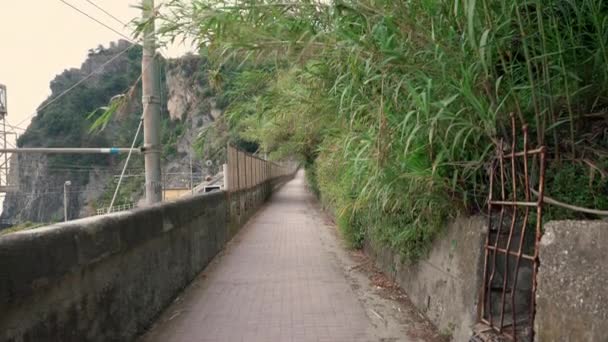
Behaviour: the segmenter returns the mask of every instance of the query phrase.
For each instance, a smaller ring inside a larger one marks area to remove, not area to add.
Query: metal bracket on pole
[[[160,98],[158,96],[150,95],[148,96],[143,96],[142,98],[142,102],[144,105],[149,104],[161,104]]]
[[[157,145],[155,146],[147,144],[145,145],[143,145],[140,149],[141,153],[155,153],[153,152],[160,153],[161,151],[161,150],[160,146]]]

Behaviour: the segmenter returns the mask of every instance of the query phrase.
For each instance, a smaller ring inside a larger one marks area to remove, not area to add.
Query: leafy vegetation
[[[546,182],[546,186],[551,192],[551,197],[559,199],[565,199],[570,203],[575,203],[580,206],[588,208],[608,208],[608,178],[582,162],[557,165],[553,165],[554,170],[549,170]],[[589,217],[585,214],[569,211],[558,207],[550,206],[545,206],[545,221],[553,219],[584,219]],[[604,164],[600,166],[602,170],[608,168],[608,161],[604,160]]]
[[[271,0],[176,0],[169,3],[171,14],[160,18],[165,22],[161,31],[170,40],[180,33],[194,39],[217,68],[215,81],[223,90],[227,106],[227,121],[233,139],[251,141],[275,158],[297,153],[306,163],[312,185],[327,205],[335,210],[341,227],[354,246],[359,246],[367,236],[383,241],[410,258],[423,254],[447,218],[483,207],[487,191],[487,167],[498,139],[510,139],[510,112],[527,125],[534,144],[546,144],[549,155],[548,194],[575,204],[605,207],[606,130],[608,73],[608,4],[600,0],[494,0],[424,0],[420,1],[360,0],[279,2]],[[575,196],[565,182],[580,190]],[[537,170],[532,170],[533,183],[538,181]]]

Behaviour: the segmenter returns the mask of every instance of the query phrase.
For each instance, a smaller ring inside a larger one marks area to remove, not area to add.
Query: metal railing
[[[127,203],[120,205],[111,207],[110,209],[109,207],[101,208],[97,209],[96,212],[97,215],[103,215],[105,214],[117,212],[129,210],[134,208],[137,206],[133,203]]]

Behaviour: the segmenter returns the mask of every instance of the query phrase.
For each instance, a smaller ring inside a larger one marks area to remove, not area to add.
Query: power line
[[[105,63],[68,89],[56,97],[39,108],[38,108],[36,112],[30,115],[16,125],[19,126],[36,115],[39,112],[66,94],[74,88],[88,79],[121,55],[140,43],[133,40],[129,37],[118,31],[73,5],[64,0],[58,0],[77,11],[83,15],[108,29],[126,39],[133,44]],[[91,4],[115,20],[128,27],[128,25],[123,22],[119,19],[90,0],[86,0]],[[10,126],[11,128],[25,130],[24,128]],[[157,53],[161,53],[158,50]]]
[[[39,198],[43,196],[50,195],[64,194],[63,193],[63,191],[47,191],[43,192],[38,192],[26,193],[24,192],[14,193],[13,196],[30,197],[34,197]],[[95,187],[89,188],[83,187],[84,190],[71,190],[67,192],[69,193],[84,193],[95,190],[105,190],[109,187],[108,186],[104,187]]]
[[[30,205],[23,206],[19,212],[13,217],[20,217],[26,209],[32,209],[34,202],[40,200],[45,197],[51,195],[58,195],[63,194],[63,191],[56,192],[44,192],[36,194],[37,193],[17,193],[13,194],[23,197],[21,198],[28,198],[30,202]],[[102,188],[90,188],[86,190],[78,191],[70,191],[67,193],[73,194],[77,194],[84,193],[88,192],[92,190],[107,190],[107,186]]]
[[[15,129],[19,129],[24,131],[28,131],[28,129],[19,127],[21,125],[55,102],[78,86],[86,81],[96,74],[102,71],[105,67],[136,46],[138,45],[134,43],[114,56],[82,79],[64,91],[41,106],[32,114],[28,116],[24,119],[15,125],[8,125],[16,135]],[[128,89],[130,89],[134,87],[140,81],[142,76],[140,75],[135,82],[133,86]],[[159,50],[157,52],[160,56],[166,59]]]
[[[11,125],[7,121],[6,126],[12,129],[14,134],[18,134],[13,130],[19,130],[25,131],[27,129]]]
[[[85,0],[96,8],[104,13],[119,23],[125,26],[125,27],[129,25],[107,11],[92,1],[90,0]]]
[[[132,43],[135,44],[131,37],[129,37],[117,30],[97,19],[80,9],[64,0],[58,0],[85,16],[99,24],[105,27],[115,33],[126,39]]]
[[[46,168],[64,169],[64,168],[68,169],[89,170],[102,169],[102,170],[122,168],[122,166],[116,165],[101,164],[97,165],[92,164],[86,165],[67,163],[53,163]],[[139,169],[143,169],[143,166],[136,166],[129,168],[134,170]]]
[[[50,172],[63,172],[84,173],[89,173],[97,171],[104,173],[115,173],[120,171],[121,167],[117,166],[115,167],[109,167],[89,168],[67,167],[48,167],[44,169]],[[128,168],[127,171],[133,173],[140,172],[144,170],[142,166],[141,168]]]
[[[104,171],[120,169],[120,166],[116,165],[113,166],[109,165],[102,165],[87,167],[80,167],[77,165],[52,165],[48,167],[47,168],[47,169],[58,170],[69,170],[86,171],[90,171],[99,170]],[[131,167],[133,168],[129,168],[129,170],[142,170],[145,168],[143,167]]]
[[[87,79],[92,75],[103,68],[107,64],[111,63],[115,59],[136,45],[132,45],[127,48],[100,67],[65,91],[63,92],[43,106],[39,111],[43,109],[59,98],[63,96]],[[135,144],[136,144],[138,136],[143,124],[143,115],[139,122],[138,128],[132,143],[132,147],[129,152],[122,171],[122,175],[126,172],[129,161]],[[73,170],[67,170],[71,172],[89,172],[95,170],[95,166],[87,170],[87,166],[77,165],[68,165],[73,167]],[[122,182],[122,177],[119,180],[111,202],[110,208],[113,206],[119,189]],[[58,170],[53,170],[53,167],[48,168],[50,172],[61,170],[61,165],[57,165],[54,167]],[[138,84],[142,76],[140,76],[129,89],[131,89]],[[50,192],[39,195],[32,200],[37,200],[45,195],[53,193]],[[93,190],[104,190],[107,188],[94,189],[90,188],[81,192],[85,192]],[[113,167],[109,166],[104,171],[114,171]],[[78,191],[71,190],[70,193],[78,193]],[[138,169],[132,168],[133,171],[142,169]],[[21,192],[19,195],[24,195]],[[62,193],[60,190],[58,193]],[[24,207],[20,213],[23,211]]]
[[[18,126],[49,106],[51,104],[55,102],[60,98],[64,96],[72,90],[90,78],[97,73],[103,70],[105,67],[137,45],[133,44],[128,47],[112,57],[112,58],[103,64],[79,81],[66,90],[61,93],[37,109],[36,113],[29,116],[17,124]],[[127,88],[126,92],[135,87],[142,79],[142,75],[140,74],[131,87]],[[145,70],[143,71],[147,70],[147,66]]]
[[[57,175],[55,174],[61,173],[80,174],[86,174],[84,175],[97,171],[101,172],[105,174],[112,174],[112,175],[119,171],[118,169],[106,170],[100,169],[102,170],[98,170],[90,169],[92,170],[80,169],[45,169],[50,173]],[[137,171],[143,171],[143,169],[137,169]]]
[[[101,164],[96,165],[92,164],[86,165],[67,163],[54,163],[50,165],[49,164],[49,168],[65,168],[82,169],[86,169],[90,170],[95,169],[113,169],[118,167],[117,165],[113,165]],[[131,168],[134,169],[142,169],[145,167],[141,166],[135,166]]]
[[[137,45],[133,44],[127,48],[123,50],[114,56],[109,60],[103,64],[79,81],[61,93],[44,104],[36,110],[36,112],[30,115],[20,122],[15,126],[19,126],[36,115],[39,112],[43,110],[49,106],[53,103],[57,101],[75,88],[89,79],[97,73],[103,70],[105,67]]]
[[[131,149],[128,155],[123,169],[113,196],[109,206],[108,213],[111,213],[111,210],[114,204],[116,198],[118,194],[119,189],[122,182],[123,177],[126,171],[132,152],[137,140],[140,130],[141,130],[144,119],[143,114],[141,118],[141,119],[133,140],[132,144]],[[144,113],[146,108],[144,106]]]

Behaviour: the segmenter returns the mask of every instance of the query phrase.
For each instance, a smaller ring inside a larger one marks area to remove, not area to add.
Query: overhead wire
[[[115,33],[128,40],[132,45],[125,49],[95,70],[62,93],[40,107],[35,112],[19,122],[16,126],[19,126],[56,101],[100,71],[106,66],[135,46],[140,45],[140,42],[144,37],[138,41],[136,41],[106,24],[95,18],[89,14],[64,0],[58,0],[72,8],[88,18],[105,27]],[[109,12],[102,8],[98,5],[91,1],[87,0],[91,4],[109,16],[128,27],[128,25],[117,18]],[[166,59],[166,57],[159,51],[156,52]],[[25,130],[24,128],[16,127],[19,129]]]
[[[56,191],[54,192],[28,193],[14,193],[14,195],[19,196],[23,198],[29,198],[31,203],[38,200],[42,199],[44,197],[52,195],[59,195],[65,193],[62,191]],[[88,192],[92,190],[107,190],[107,185],[106,187],[90,188],[86,190],[71,190],[67,192],[70,194],[77,194],[84,193]],[[25,206],[19,210],[15,217],[20,217],[22,213],[26,210],[32,210],[31,206]]]
[[[147,109],[148,103],[146,103],[142,109],[142,113],[139,124],[132,142],[131,147],[128,154],[120,177],[113,196],[108,209],[108,214],[111,213],[114,203],[119,191],[125,173],[130,159],[132,154],[133,149],[137,141],[138,136],[143,124],[144,118],[144,114]],[[142,70],[140,77],[137,82],[139,82],[139,80],[147,70],[147,69],[151,64],[146,65],[146,69]]]
[[[78,12],[92,20],[108,29],[126,39],[131,42],[131,43],[136,44],[132,39],[131,37],[127,36],[119,31],[115,29],[101,21],[77,7],[64,0],[58,0],[60,1]]]
[[[97,68],[89,74],[74,84],[70,87],[59,94],[37,109],[36,112],[30,115],[15,125],[19,126],[36,115],[43,110],[67,94],[78,86],[86,81],[102,70],[108,65],[137,45],[133,44],[128,47],[117,54]]]
[[[16,125],[19,126],[36,115],[39,112],[60,98],[95,74],[101,69],[127,51],[137,45],[140,45],[140,41],[146,37],[141,38],[139,41],[135,41],[130,37],[118,31],[107,24],[87,13],[81,9],[64,0],[58,0],[71,8],[90,19],[108,29],[124,38],[133,44],[128,48],[123,51],[104,64],[68,89],[59,95],[36,110],[36,112],[30,115]],[[123,25],[128,26],[128,25],[106,10],[92,1],[86,0],[92,5]],[[160,51],[157,51],[160,55],[164,57]],[[21,126],[17,128],[24,130]]]
[[[126,170],[135,144],[136,144],[137,139],[143,123],[143,115],[142,115],[136,132],[130,149],[122,171],[117,185],[108,209],[108,214],[111,213],[112,208],[114,204],[116,198]],[[145,111],[145,106],[144,108],[144,113]]]
[[[37,193],[26,194],[28,193],[17,193],[13,194],[24,198],[30,198],[30,202],[34,203],[33,202],[43,198],[44,197],[51,195],[56,195],[63,194],[63,191],[59,191],[55,192],[44,192],[36,194]],[[88,190],[76,191],[68,191],[68,193],[75,194],[83,193],[87,192],[91,190],[105,190],[105,188],[89,188]],[[32,209],[31,206],[25,206],[14,216],[16,217],[20,217],[23,212],[27,209]]]
[[[128,51],[139,44],[131,39],[132,38],[125,35],[73,5],[64,0],[60,0],[61,2],[97,23],[101,25],[131,42],[132,45],[122,51],[103,64],[95,70],[55,97],[37,109],[36,112],[22,120],[15,126],[9,125],[9,128],[25,130],[19,126],[36,115],[41,111],[60,99],[81,84],[103,69],[109,64]],[[131,150],[128,154],[111,203],[109,209],[110,211],[114,203],[125,172],[132,153],[132,150],[136,142],[143,123],[143,114],[132,143]],[[86,1],[92,5],[125,26],[128,25],[110,13],[93,2],[89,0]],[[161,51],[156,52],[162,56]],[[82,171],[86,170],[78,169]]]
[[[114,174],[118,172],[120,172],[120,170],[97,170],[93,169],[89,170],[83,169],[57,169],[49,168],[51,169],[46,169],[50,174],[54,174],[55,175],[59,173],[69,173],[74,175],[79,174],[86,174],[84,175],[98,171],[107,174]],[[139,169],[135,171],[141,171],[144,169]]]
[[[63,186],[61,187],[48,188],[47,190],[51,190],[52,191],[34,192],[26,192],[14,193],[19,196],[31,197],[41,195],[63,194]],[[93,190],[104,190],[108,187],[90,187],[82,186],[75,189],[72,185],[72,189],[68,190],[68,193],[82,193],[87,192]]]
[[[20,130],[24,131],[27,129],[20,127],[14,126],[10,124],[7,122],[6,122],[6,126],[7,126],[12,129],[15,130]],[[12,132],[16,134],[18,133],[14,132]],[[4,119],[6,120],[6,118]]]
[[[140,120],[138,128],[135,136],[132,143],[131,148],[128,155],[123,168],[122,173],[126,172],[129,161],[132,154],[133,149],[136,142],[143,123],[143,115]],[[89,167],[81,165],[75,165],[73,164],[71,169],[67,168],[69,172],[90,172],[100,167]],[[56,194],[60,194],[64,192],[59,191],[57,192],[48,192],[37,194],[31,194],[19,193],[18,196],[35,197],[33,200],[37,200],[47,195]],[[93,190],[106,190],[107,186],[102,188],[87,188],[87,190],[77,191],[73,189],[70,190],[69,193],[81,193]],[[122,181],[122,178],[120,178],[115,191],[109,210],[113,207],[118,191]],[[115,170],[112,167],[108,167],[104,170]],[[138,83],[141,78],[140,76],[136,81],[134,85]],[[142,168],[134,168],[130,169],[139,171]],[[20,215],[26,207],[24,207],[18,215]],[[52,166],[49,170],[54,171]],[[131,45],[130,48],[136,45]],[[62,168],[58,168],[58,170]]]
[[[125,27],[129,25],[128,24],[119,19],[115,16],[110,13],[100,6],[98,5],[94,2],[90,0],[85,0],[93,6],[107,15],[113,19],[117,22],[125,26]]]
[[[13,130],[27,130],[19,126],[36,115],[36,114],[49,106],[67,94],[75,88],[105,68],[109,64],[134,47],[138,45],[130,38],[119,32],[76,7],[63,0],[59,0],[62,2],[92,20],[125,38],[133,44],[116,55],[76,83],[37,109],[37,111],[20,122],[15,126],[9,124],[8,126],[12,129],[13,133],[18,134]],[[122,171],[110,205],[108,210],[111,211],[113,206],[125,172],[132,152],[129,152]],[[31,197],[35,196],[34,200],[37,200],[45,196],[55,194],[62,194],[63,191],[47,192],[36,194],[30,194],[18,193],[19,196]],[[67,171],[89,172],[100,167],[92,167],[88,170],[84,168],[79,168],[79,165],[74,165],[76,168],[66,168]],[[143,123],[143,116],[141,117],[139,125],[132,143],[131,149],[132,150],[136,142]],[[126,26],[128,26],[93,2],[86,0],[100,10]],[[78,191],[71,189],[68,193],[82,193],[93,190],[105,190],[105,188],[89,188],[86,190]],[[51,168],[48,170],[59,171],[59,168]],[[164,57],[160,51],[156,52],[163,57]],[[23,208],[19,214],[20,214],[27,208]],[[141,170],[141,168],[137,169],[129,169],[131,170]],[[114,168],[108,167],[106,170]],[[136,82],[140,81],[141,77]]]
[[[89,170],[101,169],[100,170],[116,169],[116,166],[110,165],[85,165],[65,163],[59,163],[57,164],[53,164],[49,166],[49,168],[66,169]],[[134,170],[137,169],[144,169],[144,167],[135,166],[135,167],[130,168]]]
[[[59,170],[64,170],[87,171],[92,171],[96,170],[103,171],[110,171],[118,169],[121,167],[103,165],[88,167],[78,167],[80,166],[74,164],[73,166],[68,165],[62,166],[50,166],[46,169]],[[145,168],[143,167],[131,167],[133,168],[129,168],[129,170],[142,170]]]
[[[132,153],[134,147],[136,143],[143,124],[143,114],[141,118],[140,118],[138,127],[131,145],[131,148],[128,154],[121,173],[121,177],[119,179],[110,205],[109,210],[113,207],[125,172],[126,172]],[[96,169],[94,167],[89,168],[91,169],[87,169],[87,166],[73,165],[74,169],[69,171],[74,172],[89,172]],[[140,75],[135,82],[129,89],[133,88],[141,79]],[[127,49],[123,50],[125,53],[127,50],[136,45],[132,45]],[[78,85],[76,84],[70,88],[72,88]],[[58,96],[62,96],[65,94],[63,93]],[[107,168],[113,170],[113,168],[109,167]],[[140,168],[135,170],[141,170]]]
[[[19,126],[33,117],[38,113],[67,94],[79,85],[83,83],[122,55],[134,47],[140,45],[140,43],[133,40],[133,39],[118,31],[77,7],[64,0],[58,0],[80,13],[88,18],[101,25],[124,38],[133,44],[116,55],[76,83],[69,88],[40,107],[33,113],[15,125]],[[91,2],[94,5],[105,13],[113,17],[115,17],[105,10]],[[19,129],[23,129],[20,126]]]

